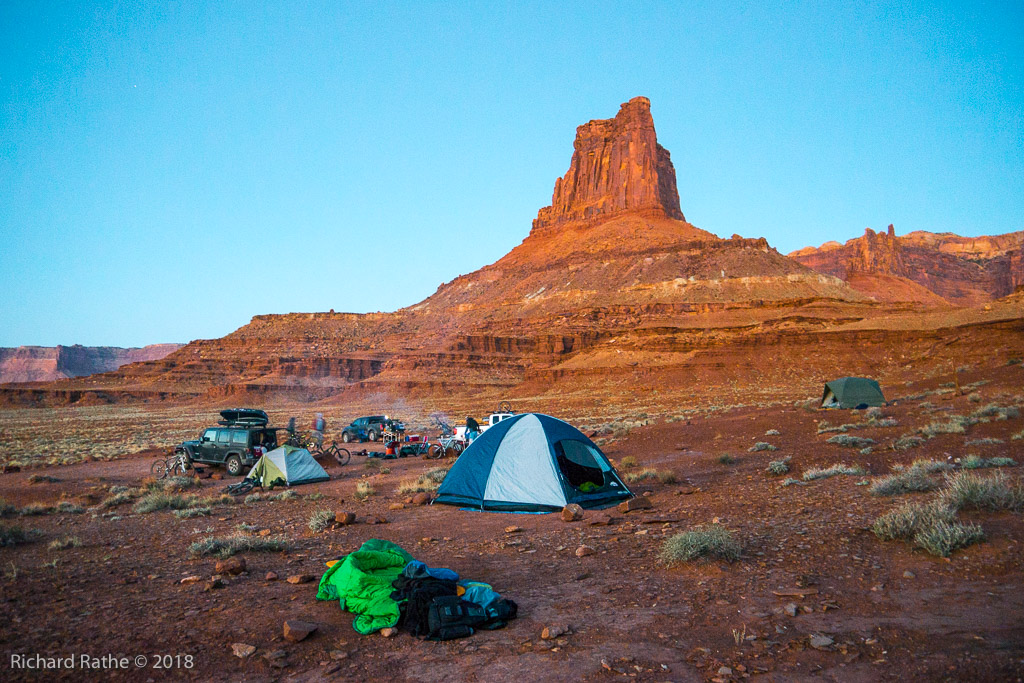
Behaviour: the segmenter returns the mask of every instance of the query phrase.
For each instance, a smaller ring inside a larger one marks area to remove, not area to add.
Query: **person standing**
[[[466,435],[467,447],[471,442],[481,434],[479,423],[475,419],[470,416],[467,416],[466,421]]]

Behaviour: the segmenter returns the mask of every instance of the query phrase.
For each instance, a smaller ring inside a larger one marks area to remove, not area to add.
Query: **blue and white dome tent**
[[[599,448],[579,430],[563,421],[543,414],[526,413],[507,419],[488,429],[470,445],[454,464],[439,488],[436,503],[496,511],[556,511],[573,502],[587,509],[607,507],[633,496]]]

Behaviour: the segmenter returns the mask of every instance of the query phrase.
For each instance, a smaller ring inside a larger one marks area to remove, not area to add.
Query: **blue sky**
[[[764,236],[781,251],[859,236],[866,227],[990,234],[1024,229],[1024,4],[1009,3],[688,2],[488,3],[342,2],[310,3],[141,3],[5,2],[0,12],[0,346],[39,344],[137,345],[223,336],[262,312],[391,310],[420,301],[446,281],[496,260],[525,238],[538,209],[549,203],[555,178],[568,169],[576,125],[615,115],[621,103],[636,95],[649,96],[660,142],[673,153],[683,211],[692,223],[720,235]]]

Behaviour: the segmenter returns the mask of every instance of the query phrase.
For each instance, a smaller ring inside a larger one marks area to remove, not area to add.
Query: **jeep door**
[[[251,459],[250,449],[248,443],[248,438],[249,432],[246,430],[236,429],[231,431],[231,442],[225,456],[232,454],[237,454],[243,462],[247,461]]]
[[[195,459],[204,462],[216,462],[216,442],[219,430],[215,428],[210,428],[205,430],[200,438],[200,442]]]
[[[230,448],[231,432],[234,430],[226,429],[219,429],[217,439],[215,450],[215,462],[223,462],[226,458]]]

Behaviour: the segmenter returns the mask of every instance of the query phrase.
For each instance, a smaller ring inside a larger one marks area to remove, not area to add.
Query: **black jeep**
[[[276,428],[268,427],[269,419],[266,413],[262,410],[248,408],[222,410],[220,414],[223,419],[217,422],[219,426],[206,428],[197,440],[184,442],[175,449],[176,452],[184,452],[191,462],[224,465],[231,476],[241,475],[245,467],[254,465],[257,458],[254,448],[261,445],[269,451],[277,447]]]
[[[346,443],[365,440],[376,441],[382,436],[385,431],[404,431],[404,427],[399,421],[391,419],[387,416],[376,415],[358,418],[342,431],[342,440]]]

